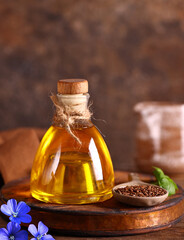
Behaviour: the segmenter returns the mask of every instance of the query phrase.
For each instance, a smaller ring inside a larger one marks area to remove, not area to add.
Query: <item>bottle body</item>
[[[35,158],[32,169],[31,178],[31,195],[40,201],[63,204],[82,204],[103,201],[110,198],[113,195],[111,191],[114,184],[114,173],[110,155],[107,147],[101,135],[94,125],[91,123],[84,126],[78,126],[72,130],[81,143],[77,142],[69,133],[65,128],[55,126],[51,126],[43,138]]]

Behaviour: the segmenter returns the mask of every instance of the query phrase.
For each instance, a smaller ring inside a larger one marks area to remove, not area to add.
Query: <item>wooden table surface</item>
[[[99,240],[110,239],[114,239],[132,240],[142,240],[146,239],[153,240],[171,240],[184,239],[184,216],[181,221],[173,226],[165,230],[158,231],[156,232],[138,235],[129,236],[111,237],[110,238],[106,237],[79,237],[65,236],[57,235],[53,233],[50,232],[55,239],[58,240],[66,239],[67,240],[84,240],[88,239],[95,240],[93,239]],[[182,177],[182,175],[173,177],[173,178],[177,183],[183,187],[184,187],[184,173]],[[0,215],[0,228],[5,227],[7,223]]]

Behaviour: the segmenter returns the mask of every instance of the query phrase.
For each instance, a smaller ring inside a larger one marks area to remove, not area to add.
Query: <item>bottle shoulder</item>
[[[78,128],[72,128],[71,130],[76,136],[85,141],[89,141],[91,139],[100,141],[104,142],[104,140],[100,132],[97,127],[93,124],[91,124],[87,126],[78,126]],[[71,141],[71,143],[75,140],[69,132],[64,128],[52,125],[50,127],[45,134],[41,142],[50,141],[48,142],[60,139],[67,141]]]

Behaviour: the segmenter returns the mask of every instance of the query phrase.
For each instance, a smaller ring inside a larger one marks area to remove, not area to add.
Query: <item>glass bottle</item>
[[[56,113],[61,116],[60,122],[54,120],[54,124],[48,129],[41,142],[34,161],[31,174],[31,193],[34,198],[46,202],[64,204],[81,204],[99,202],[109,199],[112,195],[111,191],[114,184],[114,173],[110,155],[107,147],[100,133],[90,120],[90,116],[86,116],[85,112],[89,113],[88,104],[89,95],[88,93],[88,84],[87,80],[77,79],[68,79],[58,81],[58,93],[56,97],[58,104],[64,109],[65,119],[56,106]],[[67,119],[68,109],[73,113],[69,115],[71,119]],[[67,125],[70,120],[73,119],[71,124]]]

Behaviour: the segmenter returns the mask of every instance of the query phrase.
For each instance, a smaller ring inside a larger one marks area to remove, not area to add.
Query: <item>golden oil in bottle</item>
[[[51,126],[43,138],[38,150],[33,164],[31,176],[31,195],[40,201],[63,204],[81,204],[90,203],[107,200],[112,196],[112,188],[114,184],[114,173],[110,155],[106,145],[101,135],[95,126],[91,123],[90,119],[86,119],[76,118],[69,132],[66,128],[66,123],[60,126],[54,125]],[[79,80],[60,80],[58,89],[62,96],[58,96],[66,105],[69,104],[73,109],[78,117],[77,113],[81,107],[85,110],[88,101],[87,86],[86,88],[87,81]],[[75,85],[80,85],[80,93],[75,89]],[[85,89],[81,87],[81,85],[85,83]],[[77,140],[73,137],[76,136]]]

